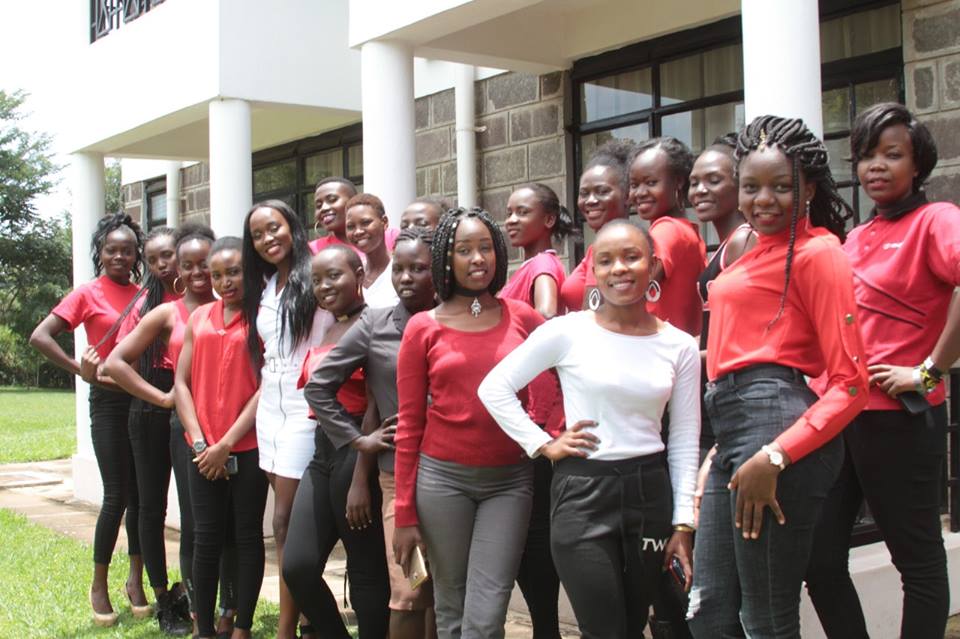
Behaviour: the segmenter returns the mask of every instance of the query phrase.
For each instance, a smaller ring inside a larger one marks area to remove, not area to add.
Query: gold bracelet
[[[675,532],[680,532],[691,533],[695,532],[695,528],[689,525],[685,524],[678,524],[673,527]]]

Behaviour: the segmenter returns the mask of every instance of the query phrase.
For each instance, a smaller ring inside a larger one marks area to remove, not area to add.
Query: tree
[[[59,167],[53,163],[50,152],[50,139],[48,135],[29,132],[19,126],[25,115],[21,109],[27,95],[21,91],[7,92],[0,89],[0,229],[3,233],[14,232],[19,225],[35,221],[37,214],[33,201],[37,196],[48,192],[54,183],[54,176]]]
[[[107,163],[105,167],[105,211],[109,213],[113,213],[124,210],[124,205],[121,180],[121,163],[115,159]]]

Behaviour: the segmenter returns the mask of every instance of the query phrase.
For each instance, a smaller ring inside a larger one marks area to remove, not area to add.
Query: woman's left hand
[[[80,361],[80,375],[83,380],[89,384],[97,384],[98,370],[102,361],[99,355],[93,346],[88,346],[82,355]]]
[[[765,507],[769,507],[780,525],[785,524],[786,519],[776,498],[777,478],[781,469],[771,463],[766,453],[760,451],[739,467],[731,479],[728,488],[737,492],[735,522],[736,527],[742,529],[743,539],[757,539],[760,535]]]
[[[691,587],[694,573],[692,555],[692,540],[693,532],[674,531],[665,548],[663,570],[668,570],[671,562],[674,557],[678,559],[685,573],[685,589],[688,593]]]
[[[225,474],[225,465],[231,450],[219,442],[208,447],[199,455],[194,460],[198,465],[199,472],[206,478],[211,480],[216,479]]]
[[[366,477],[355,475],[348,490],[346,505],[346,520],[351,530],[362,530],[372,524],[372,508],[371,491]]]
[[[904,392],[918,390],[914,382],[914,369],[910,367],[881,364],[877,364],[867,367],[870,374],[869,383],[877,385],[880,389],[892,397],[896,396]]]

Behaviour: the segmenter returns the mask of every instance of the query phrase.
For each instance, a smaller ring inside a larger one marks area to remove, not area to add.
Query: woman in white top
[[[365,275],[362,283],[363,297],[369,308],[392,308],[398,304],[399,300],[392,283],[392,262],[386,239],[388,220],[383,203],[377,196],[363,193],[354,196],[346,203],[346,232],[349,242],[362,252],[365,258]]]
[[[613,220],[600,231],[594,245],[594,273],[605,302],[597,311],[576,312],[548,321],[492,370],[477,391],[481,400],[506,433],[516,440],[531,457],[545,456],[556,462],[552,490],[551,546],[558,573],[572,603],[583,637],[609,639],[641,636],[663,571],[676,557],[690,583],[693,498],[699,453],[699,348],[693,337],[646,312],[646,297],[656,259],[649,233],[625,220]],[[556,369],[562,390],[566,420],[571,427],[554,439],[528,418],[516,394],[543,370]],[[666,456],[660,431],[663,412],[669,401],[671,424]]]
[[[294,496],[301,477],[314,453],[315,420],[310,419],[302,389],[296,388],[301,368],[309,347],[321,343],[326,327],[334,322],[330,314],[318,308],[312,291],[310,269],[311,256],[304,227],[296,213],[283,201],[270,200],[253,205],[244,222],[243,263],[245,295],[244,315],[249,326],[257,328],[249,331],[248,346],[255,370],[260,371],[261,393],[256,416],[256,427],[260,466],[266,473],[275,495],[273,530],[277,546],[278,562],[282,563],[283,550]],[[283,639],[296,637],[298,613],[293,599],[280,575],[280,614],[277,637]]]

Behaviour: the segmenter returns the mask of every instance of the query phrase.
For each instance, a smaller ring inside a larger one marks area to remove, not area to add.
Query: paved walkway
[[[97,513],[97,507],[75,500],[73,495],[72,466],[70,459],[36,463],[0,465],[0,507],[23,515],[29,520],[92,546]],[[345,558],[339,544],[328,562],[324,576],[342,606],[345,584]],[[275,549],[272,539],[267,539],[265,579],[261,591],[262,599],[278,602],[278,573]],[[532,636],[528,618],[523,614],[511,612],[508,617],[506,639],[528,638]],[[169,566],[178,566],[179,532],[169,527],[166,532],[167,561]],[[125,550],[127,546],[125,531],[122,526],[117,548]],[[563,634],[564,638],[577,636],[576,628],[567,626]],[[352,611],[344,610],[345,614],[352,617]]]

